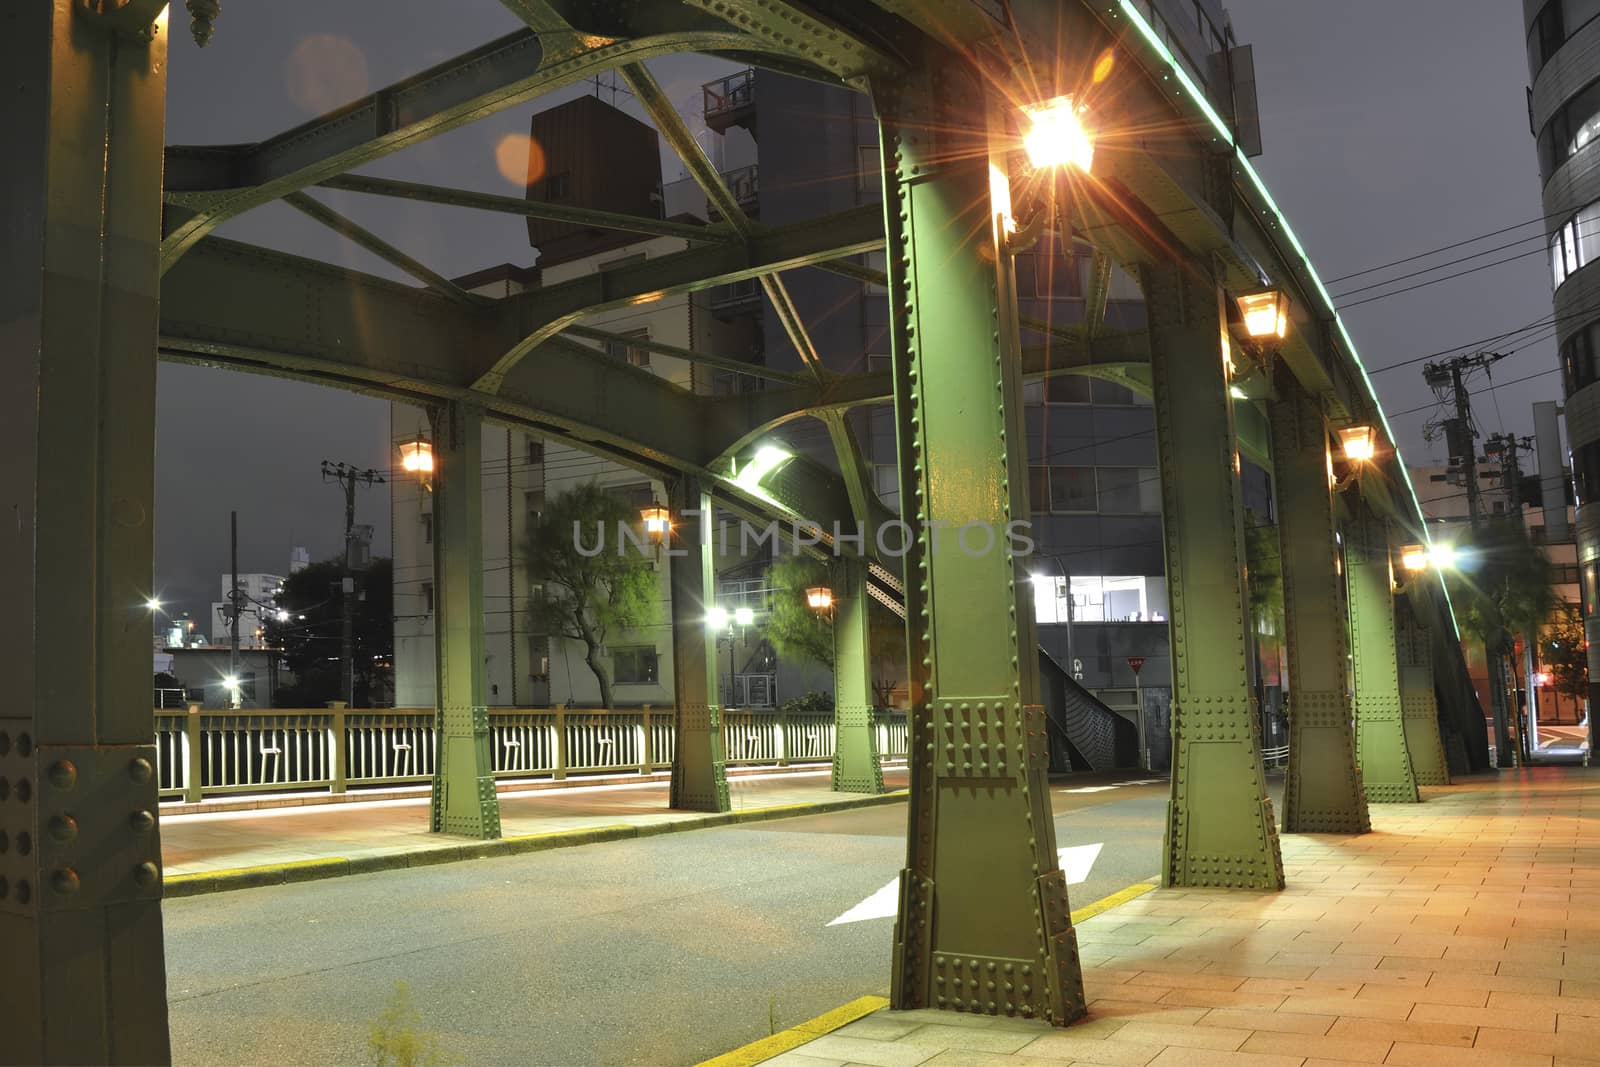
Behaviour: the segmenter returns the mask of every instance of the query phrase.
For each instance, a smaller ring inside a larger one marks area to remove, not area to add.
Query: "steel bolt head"
[[[137,832],[147,832],[155,826],[155,817],[149,810],[139,810],[132,813],[129,818],[130,828]]]
[[[52,785],[61,790],[68,790],[73,788],[78,780],[77,768],[70,760],[62,759],[54,762],[51,766],[48,773],[49,779]]]
[[[133,871],[133,876],[136,883],[142,887],[147,888],[152,887],[160,881],[160,871],[155,863],[147,861],[137,865]]]
[[[142,784],[150,781],[154,774],[154,770],[149,760],[139,757],[130,761],[128,768],[129,777],[135,782]]]
[[[66,895],[76,894],[81,885],[78,873],[71,868],[61,868],[52,873],[52,886],[59,893]]]
[[[51,817],[48,826],[49,833],[56,841],[65,843],[71,841],[78,836],[78,824],[72,816],[64,814],[59,814]]]

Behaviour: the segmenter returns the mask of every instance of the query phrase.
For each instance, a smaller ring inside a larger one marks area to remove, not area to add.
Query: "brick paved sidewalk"
[[[1206,890],[1159,890],[1078,925],[1090,1015],[1065,1031],[1032,1022],[937,1012],[878,1012],[771,1060],[773,1067],[827,1067],[847,1064],[1030,1067],[1050,1065],[1306,1067],[1383,1063],[1427,1067],[1574,1067],[1600,1063],[1600,775],[1579,767],[1547,767],[1473,779],[1449,788],[1425,789],[1421,805],[1373,805],[1374,832],[1361,836],[1283,835],[1282,842],[1289,888],[1276,894]]]

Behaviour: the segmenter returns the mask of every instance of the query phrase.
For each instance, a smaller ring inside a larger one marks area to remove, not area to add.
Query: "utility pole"
[[[230,511],[230,556],[231,578],[228,600],[230,647],[229,674],[230,688],[230,705],[234,708],[241,706],[239,675],[239,626],[240,604],[237,551],[237,511]]]
[[[1506,495],[1507,518],[1523,524],[1521,493],[1522,475],[1518,456],[1520,450],[1534,453],[1534,440],[1531,435],[1518,439],[1515,435],[1502,433],[1488,437],[1485,448],[1486,456],[1498,455],[1500,459],[1500,484]],[[1524,634],[1523,677],[1524,708],[1517,718],[1518,729],[1517,750],[1524,765],[1532,763],[1535,727],[1537,719],[1535,674],[1537,632]]]
[[[1455,433],[1446,432],[1449,451],[1459,453],[1466,486],[1469,526],[1475,536],[1479,532],[1481,515],[1477,465],[1476,430],[1472,420],[1470,395],[1465,385],[1465,375],[1472,370],[1485,369],[1504,357],[1507,353],[1477,352],[1423,365],[1423,376],[1426,383],[1436,389],[1449,385],[1454,416]],[[1495,762],[1498,767],[1511,767],[1514,756],[1508,725],[1509,712],[1505,668],[1501,652],[1506,638],[1503,631],[1485,642],[1485,656],[1488,673],[1495,738]]]
[[[323,482],[336,481],[344,491],[345,503],[343,578],[341,585],[341,695],[347,707],[354,707],[354,653],[353,622],[355,598],[355,582],[352,568],[355,519],[355,491],[359,484],[370,486],[384,483],[385,479],[373,469],[360,469],[351,465],[323,460],[321,466]]]

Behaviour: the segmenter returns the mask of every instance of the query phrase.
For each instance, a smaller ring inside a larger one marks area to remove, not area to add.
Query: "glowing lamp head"
[[[656,538],[664,538],[670,531],[671,526],[669,509],[656,505],[641,509],[640,515],[645,533]]]
[[[1282,339],[1287,335],[1288,317],[1288,302],[1286,294],[1282,290],[1270,289],[1238,296],[1236,300],[1247,336],[1259,340]]]
[[[1456,567],[1458,560],[1458,554],[1454,545],[1437,541],[1431,545],[1428,552],[1430,565],[1438,569],[1450,569]]]
[[[1086,108],[1076,104],[1070,97],[1058,96],[1034,105],[1024,106],[1021,110],[1029,121],[1029,127],[1023,138],[1023,145],[1032,166],[1039,169],[1071,165],[1087,174],[1091,171],[1094,152],[1093,138],[1084,121]]]
[[[825,611],[831,608],[833,603],[833,596],[830,588],[822,586],[806,588],[806,599],[808,607],[815,611]]]
[[[726,609],[719,606],[708,609],[706,616],[706,624],[708,629],[715,630],[725,629],[729,623],[729,614]]]
[[[223,679],[223,686],[231,691],[237,691],[240,687],[240,683],[238,678],[234,676],[228,676]]]
[[[1372,426],[1352,426],[1339,429],[1339,435],[1344,457],[1352,462],[1370,462],[1376,456],[1376,432]]]
[[[754,610],[748,607],[738,607],[734,613],[734,620],[737,625],[742,626],[749,626],[753,624],[754,620]]]
[[[431,474],[434,469],[434,458],[431,442],[421,437],[399,444],[402,467],[406,472],[421,476]]]
[[[149,597],[145,604],[146,608],[153,613],[161,611],[162,603],[157,597]]]
[[[1403,569],[1408,572],[1418,573],[1427,569],[1429,565],[1429,554],[1426,548],[1419,544],[1410,544],[1400,547],[1400,561]]]
[[[1541,687],[1550,685],[1551,681],[1551,675],[1546,672],[1536,672],[1533,680],[1535,687]]]

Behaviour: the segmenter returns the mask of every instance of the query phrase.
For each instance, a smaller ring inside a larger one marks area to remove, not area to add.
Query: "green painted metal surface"
[[[435,609],[436,728],[437,762],[432,784],[431,830],[480,838],[499,838],[502,829],[490,755],[483,648],[482,463],[482,408],[453,402],[430,409],[434,449],[433,502]]]
[[[1174,672],[1172,714],[1173,755],[1172,788],[1163,860],[1163,878],[1166,885],[1279,889],[1284,885],[1277,829],[1262,764],[1259,720],[1251,684],[1243,525],[1231,399],[1224,365],[1225,323],[1221,292],[1203,263],[1146,266],[1141,273],[1148,308],[1170,613],[1169,628]]]
[[[1282,819],[1284,832],[1359,833],[1370,831],[1369,810],[1356,766],[1351,701],[1347,684],[1346,617],[1335,536],[1334,497],[1328,474],[1328,429],[1322,401],[1306,392],[1295,380],[1278,382],[1279,397],[1269,407],[1275,464],[1289,684],[1289,754]]]
[[[730,810],[720,706],[716,699],[717,649],[715,638],[706,628],[706,612],[715,602],[714,556],[708,531],[714,515],[712,500],[700,479],[684,475],[671,484],[670,505],[673,516],[673,554],[669,556],[675,699],[678,719],[669,801],[674,809],[717,812]]]
[[[839,558],[832,565],[835,709],[835,746],[832,770],[832,786],[837,791],[877,794],[884,791],[881,755],[878,750],[871,682],[870,629],[870,595],[867,588],[865,561],[853,558]]]
[[[0,1063],[170,1063],[160,901],[162,864],[149,698],[152,571],[159,218],[167,37],[164,19],[141,28],[104,21],[70,0],[8,5],[0,57],[7,76],[0,124],[6,155],[0,170],[0,444],[0,502],[7,546],[0,556],[0,645],[10,685],[0,716],[0,936]]]
[[[1352,517],[1344,526],[1345,566],[1348,593],[1352,673],[1354,690],[1357,754],[1368,802],[1391,803],[1415,802],[1420,799],[1411,766],[1401,713],[1388,523],[1357,495],[1352,501]]]
[[[1040,1017],[1061,1026],[1084,1014],[1081,972],[1064,879],[1058,865],[1046,778],[1047,744],[1039,690],[1032,599],[1024,568],[1005,551],[1004,527],[1029,515],[1013,273],[991,198],[990,167],[1007,167],[987,139],[989,105],[980,77],[952,57],[939,56],[917,80],[875,87],[883,145],[896,420],[903,518],[918,532],[905,569],[910,674],[910,793],[907,865],[901,876],[891,991],[893,1005]],[[999,542],[988,552],[964,551],[958,535],[965,523],[987,528]]]
[[[1442,786],[1451,784],[1440,726],[1433,668],[1433,649],[1429,632],[1408,596],[1397,597],[1396,609],[1397,662],[1404,734],[1414,779],[1418,785]]]

